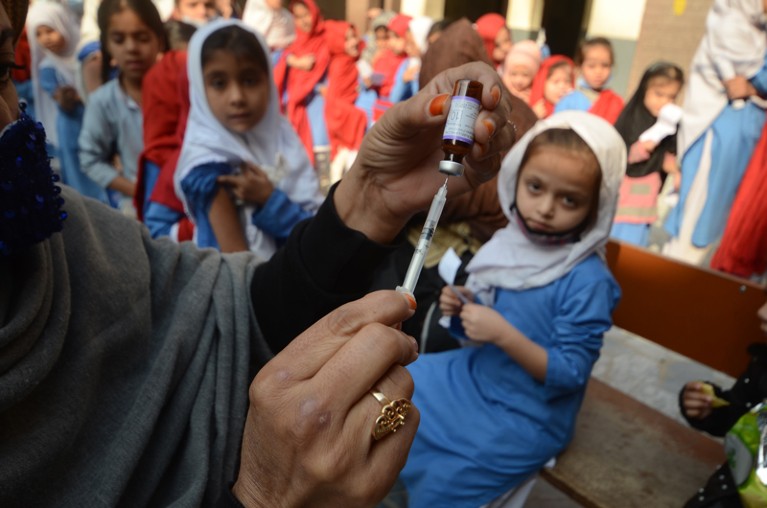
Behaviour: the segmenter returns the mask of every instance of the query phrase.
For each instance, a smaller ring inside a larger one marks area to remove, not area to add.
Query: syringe
[[[403,284],[401,286],[397,286],[396,290],[407,294],[412,295],[424,264],[426,255],[428,251],[446,200],[448,179],[446,178],[445,182],[438,190],[433,199],[416,247],[407,270]]]

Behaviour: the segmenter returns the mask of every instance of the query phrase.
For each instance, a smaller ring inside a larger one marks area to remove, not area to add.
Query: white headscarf
[[[499,203],[510,222],[504,229],[498,231],[477,253],[467,267],[470,276],[468,285],[476,291],[496,287],[517,290],[544,286],[562,277],[594,252],[603,253],[613,223],[619,190],[626,168],[626,150],[624,142],[613,126],[603,119],[584,111],[565,111],[541,120],[518,141],[503,161],[498,180]],[[514,202],[520,164],[530,142],[541,132],[556,128],[570,128],[584,140],[594,153],[599,163],[602,175],[596,220],[593,226],[582,233],[579,241],[560,245],[546,245],[530,241],[513,215],[512,206]]]
[[[32,60],[31,70],[35,105],[36,119],[44,125],[47,137],[54,146],[58,145],[56,126],[56,119],[58,115],[58,109],[53,98],[40,87],[39,73],[41,64],[51,64],[63,78],[66,84],[74,87],[76,83],[75,76],[77,68],[76,49],[79,42],[79,27],[75,15],[65,6],[56,2],[44,0],[38,0],[31,5],[27,17],[26,25]],[[65,49],[60,56],[45,49],[37,42],[36,31],[39,26],[47,26],[60,33],[66,42]]]
[[[409,21],[408,28],[421,54],[422,57],[428,48],[428,34],[433,24],[432,18],[425,16],[415,16]]]
[[[278,49],[285,49],[296,37],[294,22],[293,18],[290,12],[286,8],[273,9],[267,5],[265,0],[247,0],[244,9],[242,19],[245,24],[255,30],[264,37],[269,48]]]
[[[262,37],[238,20],[228,19],[217,19],[197,30],[189,42],[187,63],[190,86],[190,110],[182,149],[174,178],[176,191],[182,202],[187,205],[180,183],[195,167],[210,163],[226,163],[238,169],[243,162],[254,163],[267,173],[272,183],[281,190],[295,203],[310,211],[316,211],[322,200],[316,173],[309,160],[303,145],[290,124],[279,112],[277,93],[273,81],[271,65],[268,70],[268,81],[270,85],[269,102],[265,113],[260,122],[243,135],[231,132],[218,121],[211,111],[206,97],[201,60],[202,43],[215,31],[230,26],[238,26],[254,34],[269,62],[267,48]],[[252,250],[267,257],[274,253],[274,247],[268,236],[250,224],[250,220],[245,220],[247,237]],[[243,207],[244,217],[249,217],[249,207]]]

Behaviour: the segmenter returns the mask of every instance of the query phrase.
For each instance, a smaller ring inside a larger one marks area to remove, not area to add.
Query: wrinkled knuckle
[[[359,327],[358,318],[358,313],[348,304],[337,309],[328,315],[326,325],[331,333],[338,335],[350,335],[356,332]]]
[[[312,396],[299,401],[295,413],[295,421],[290,430],[297,442],[303,443],[313,440],[316,436],[325,432],[333,423],[333,413],[331,407],[331,402],[329,398]]]

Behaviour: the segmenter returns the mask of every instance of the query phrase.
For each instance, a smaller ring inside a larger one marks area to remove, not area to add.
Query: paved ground
[[[620,329],[615,328],[607,334],[601,357],[595,366],[593,375],[599,379],[670,416],[684,422],[678,411],[677,397],[680,387],[689,380],[700,379],[710,380],[726,387],[731,385],[734,380],[730,377]],[[577,508],[581,505],[574,502],[542,480],[539,479],[525,505],[526,508]]]

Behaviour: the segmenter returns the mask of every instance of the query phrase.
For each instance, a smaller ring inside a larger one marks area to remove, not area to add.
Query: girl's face
[[[219,50],[213,52],[203,69],[203,80],[208,104],[214,116],[224,127],[236,133],[243,134],[255,126],[265,115],[269,99],[270,89],[268,74],[254,60],[238,58],[229,51]]]
[[[350,56],[354,58],[358,57],[360,53],[359,50],[359,38],[355,30],[351,27],[349,27],[346,33],[345,40],[345,53]]]
[[[215,18],[217,14],[216,7],[214,0],[176,0],[175,14],[178,19],[185,22],[200,23],[204,23]]]
[[[551,74],[547,79],[544,86],[544,98],[549,102],[556,105],[559,101],[563,97],[572,90],[572,68],[569,66],[561,66],[554,69]]]
[[[37,41],[40,46],[54,54],[59,55],[63,54],[66,49],[67,43],[62,34],[50,27],[45,25],[41,25],[37,27],[35,35]]]
[[[596,90],[601,90],[610,78],[612,64],[612,60],[610,50],[602,44],[598,45],[593,45],[584,50],[583,61],[580,69],[584,80],[589,87]]]
[[[509,51],[511,50],[512,44],[510,32],[508,28],[504,27],[497,32],[495,39],[495,45],[493,51],[493,60],[498,63],[500,63],[504,61]]]
[[[644,105],[653,117],[658,117],[661,109],[666,105],[675,102],[677,96],[681,88],[681,83],[664,78],[653,78],[648,83],[644,98]]]
[[[405,38],[398,36],[394,31],[388,30],[388,46],[391,51],[398,55],[402,54],[405,50],[406,42]]]
[[[133,10],[126,8],[112,16],[109,22],[107,34],[107,40],[108,50],[114,59],[122,75],[131,80],[140,80],[156,61],[160,50],[160,41],[153,31],[143,22]]]
[[[503,82],[510,90],[514,90],[520,92],[530,89],[534,77],[530,69],[522,65],[516,65],[514,66],[509,66],[504,69],[504,73],[502,77]]]
[[[528,158],[525,164],[520,170],[516,193],[516,208],[528,227],[537,232],[547,234],[563,233],[574,229],[581,225],[589,215],[595,202],[599,172],[591,157],[575,155],[570,151],[557,146],[547,146],[543,149],[537,148]]]
[[[308,33],[311,31],[313,20],[310,10],[302,3],[296,3],[292,9],[296,28],[303,32]]]
[[[375,37],[376,47],[379,51],[385,49],[388,45],[388,30],[384,27],[379,27],[375,29]]]

